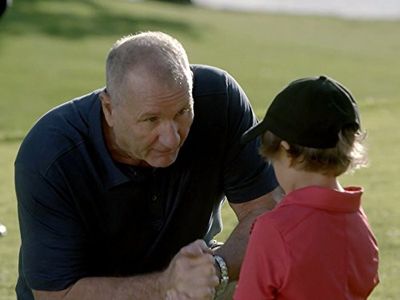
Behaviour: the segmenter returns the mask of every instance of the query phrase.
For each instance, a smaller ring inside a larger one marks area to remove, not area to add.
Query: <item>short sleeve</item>
[[[52,181],[42,175],[26,169],[20,163],[15,165],[15,182],[18,204],[18,211],[21,235],[20,270],[20,276],[24,277],[29,287],[36,290],[63,290],[85,275],[83,271],[83,246],[85,239],[82,228],[71,203],[67,198],[64,191],[56,184],[57,180]],[[57,178],[61,178],[60,173]]]
[[[258,150],[260,143],[260,139],[256,139],[244,145],[240,143],[240,138],[245,131],[257,123],[257,119],[254,113],[250,103],[245,93],[236,81],[228,75],[227,80],[227,94],[229,103],[228,108],[228,148],[224,168],[224,183],[225,193],[229,201],[235,203],[245,202],[259,197],[275,189],[278,185],[272,166],[259,155]]]
[[[257,220],[253,228],[242,266],[237,287],[234,296],[234,300],[263,300],[276,299],[277,293],[284,283],[289,267],[289,260],[286,247],[281,235],[275,228],[272,223],[265,219],[263,220]]]

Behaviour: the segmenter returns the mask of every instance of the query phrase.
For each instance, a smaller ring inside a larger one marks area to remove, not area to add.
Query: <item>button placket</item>
[[[163,216],[164,212],[163,211],[163,207],[160,194],[159,193],[159,188],[157,185],[157,178],[155,170],[153,171],[152,182],[152,193],[150,207],[152,217],[152,221],[151,221],[153,229],[157,231],[161,230],[164,223]]]

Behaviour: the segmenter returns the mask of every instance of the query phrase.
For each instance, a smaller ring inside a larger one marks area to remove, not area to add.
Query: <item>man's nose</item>
[[[174,149],[178,147],[180,143],[181,138],[180,137],[178,127],[176,123],[174,122],[169,122],[164,124],[163,123],[159,137],[159,139],[162,145],[170,149]]]

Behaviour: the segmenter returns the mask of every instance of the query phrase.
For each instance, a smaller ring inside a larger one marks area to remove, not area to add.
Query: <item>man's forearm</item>
[[[34,291],[34,295],[36,300],[106,300],[162,299],[212,299],[215,291],[214,289],[218,284],[218,278],[215,273],[214,260],[210,250],[203,240],[197,240],[181,248],[171,261],[168,267],[162,272],[123,278],[109,277],[93,277],[80,279],[70,287],[62,291],[53,292],[43,291]]]
[[[226,262],[228,269],[229,276],[230,280],[237,280],[239,275],[241,265],[246,249],[249,237],[249,232],[252,225],[256,217],[260,214],[266,210],[261,211],[255,211],[250,213],[240,222],[238,224],[232,232],[229,237],[223,245],[215,251],[215,254],[222,256]]]
[[[90,277],[81,279],[70,287],[62,291],[55,292],[41,291],[34,291],[35,300],[54,300],[58,299],[67,300],[73,299],[88,300],[108,300],[113,299],[118,300],[151,299],[165,299],[165,295],[166,293],[162,273],[154,273],[152,274],[142,275],[130,277],[123,277],[119,278],[113,277]]]
[[[276,189],[267,194],[249,202],[238,204],[231,204],[231,206],[237,215],[239,222],[223,246],[216,250],[215,253],[223,257],[228,267],[228,271],[230,280],[237,280],[239,275],[240,269],[249,239],[251,227],[257,216],[261,215],[261,214],[274,208],[276,204],[281,200],[283,193],[282,189],[278,186]]]

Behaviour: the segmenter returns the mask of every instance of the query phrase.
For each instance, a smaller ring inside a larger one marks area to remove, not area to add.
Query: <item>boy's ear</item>
[[[282,140],[280,144],[283,149],[284,147],[284,150],[288,151],[290,149],[290,145],[286,141]]]
[[[290,144],[286,141],[282,140],[280,144],[281,148],[285,151],[282,153],[286,156],[289,168],[290,167],[294,167],[296,163],[296,161],[291,155],[289,152],[290,148]]]

